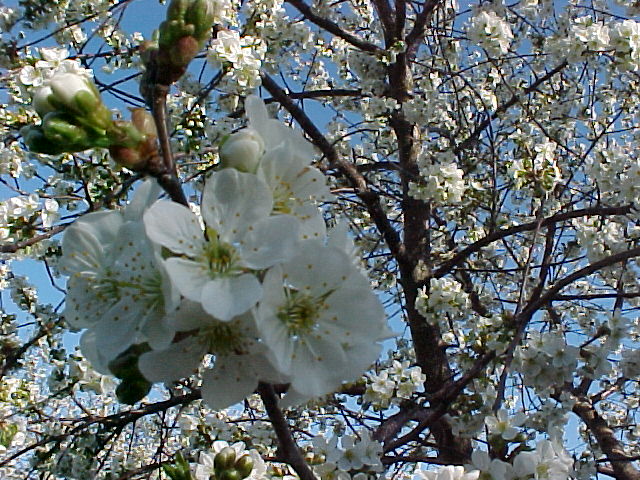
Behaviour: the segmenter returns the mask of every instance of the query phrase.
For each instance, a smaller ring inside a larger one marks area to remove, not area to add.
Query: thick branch
[[[603,452],[606,454],[611,465],[611,475],[619,480],[640,480],[640,472],[631,463],[633,459],[629,459],[625,453],[623,448],[615,436],[614,432],[596,410],[586,395],[578,395],[577,400],[572,410],[575,414],[579,416],[589,429],[590,433],[594,436]]]

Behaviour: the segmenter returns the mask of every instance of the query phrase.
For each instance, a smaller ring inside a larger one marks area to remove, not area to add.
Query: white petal
[[[148,209],[143,216],[147,234],[151,240],[178,254],[184,254],[195,257],[202,252],[205,240],[198,217],[186,207],[177,203],[164,200],[159,200]]]
[[[122,299],[113,306],[105,313],[100,321],[92,328],[96,333],[96,347],[107,359],[113,359],[133,344],[139,342],[140,338],[140,325],[139,321],[142,315],[138,302],[130,297],[127,297]]]
[[[240,356],[221,356],[216,359],[214,368],[203,373],[202,399],[213,409],[217,410],[226,408],[240,402],[254,391],[258,385],[258,381],[250,364]]]
[[[314,397],[329,394],[339,387],[340,383],[337,379],[337,372],[341,372],[347,362],[346,355],[335,339],[321,339],[316,338],[312,340],[306,339],[304,344],[299,340],[295,355],[295,361],[292,367],[292,385],[295,390],[305,395],[309,395]]]
[[[181,294],[190,300],[197,302],[201,301],[203,288],[210,280],[210,276],[208,271],[203,264],[185,259],[176,257],[172,257],[165,261],[165,267],[171,281]]]
[[[161,191],[161,189],[155,179],[149,178],[140,184],[135,193],[134,197],[124,210],[123,212],[123,216],[126,221],[138,221],[141,219],[145,209],[151,205],[158,197]]]
[[[68,227],[63,238],[62,245],[63,256],[59,264],[60,270],[67,275],[71,275],[75,273],[92,274],[96,274],[105,268],[107,262],[103,244],[87,229],[83,227],[77,222],[69,227]]]
[[[65,309],[64,314],[65,320],[73,329],[79,329],[92,327],[97,322],[99,322],[104,314],[117,299],[109,301],[96,295],[97,289],[93,280],[77,275],[70,277],[67,283],[67,294],[65,298]]]
[[[260,299],[262,295],[262,288],[257,278],[251,274],[243,274],[236,277],[221,277],[210,280],[203,288],[200,300],[205,311],[216,318],[222,321],[226,321],[230,320],[234,317],[244,313],[256,304]]]
[[[272,194],[266,183],[253,174],[240,172],[234,169],[225,169],[214,174],[206,183],[203,194],[202,214],[207,226],[216,230],[224,241],[232,241],[243,235],[247,228],[271,213],[273,202]]]
[[[320,241],[311,240],[302,242],[298,254],[284,265],[284,270],[287,275],[287,280],[295,287],[323,294],[342,285],[355,267],[345,253],[337,249],[324,246]]]
[[[163,350],[152,350],[141,355],[138,364],[140,371],[146,379],[152,382],[170,382],[188,377],[196,371],[206,351],[206,347],[203,342],[198,341],[197,337],[193,336],[176,343],[172,344],[167,348]]]
[[[91,364],[94,369],[98,372],[105,375],[111,375],[108,365],[110,359],[105,358],[97,348],[96,345],[96,333],[91,330],[86,330],[81,337],[80,342],[80,348],[84,356]]]
[[[296,252],[299,226],[299,222],[293,217],[286,214],[266,218],[256,224],[247,234],[241,243],[242,247],[242,255],[245,265],[250,268],[260,270],[285,261],[293,256]]]

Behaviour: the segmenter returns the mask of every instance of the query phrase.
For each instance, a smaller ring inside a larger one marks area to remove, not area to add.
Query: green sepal
[[[91,148],[88,142],[89,136],[85,129],[73,123],[73,118],[67,114],[56,112],[49,112],[43,119],[42,127],[44,134],[48,140],[72,147],[87,146],[84,148]]]
[[[65,146],[59,143],[48,140],[45,135],[44,132],[40,126],[35,126],[32,125],[21,128],[21,134],[27,147],[31,152],[44,154],[55,155],[67,152]]]
[[[100,97],[94,93],[84,90],[77,93],[73,98],[73,102],[76,107],[78,112],[85,115],[93,115],[100,104],[101,104]]]

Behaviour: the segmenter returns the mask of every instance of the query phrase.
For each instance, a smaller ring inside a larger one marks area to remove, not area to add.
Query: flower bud
[[[245,128],[227,138],[219,148],[220,164],[222,168],[234,168],[239,171],[251,173],[255,172],[262,157],[265,149],[264,142],[258,132],[251,128]]]
[[[253,469],[254,464],[253,460],[250,455],[246,454],[241,457],[235,462],[235,468],[240,474],[241,478],[245,478],[249,476]]]
[[[238,471],[234,469],[229,469],[231,470],[225,470],[221,472],[217,475],[218,480],[241,480],[244,478]]]
[[[116,393],[117,397],[120,402],[128,405],[132,405],[143,399],[150,391],[152,384],[143,378],[137,378],[125,379],[120,383],[116,389]]]
[[[65,72],[54,75],[51,79],[49,84],[52,91],[53,98],[49,97],[49,102],[55,102],[53,106],[59,105],[73,111],[84,114],[93,112],[101,104],[101,100],[99,96],[87,79],[79,75]]]
[[[44,117],[48,113],[54,111],[55,109],[49,102],[48,97],[54,93],[49,85],[44,85],[36,90],[33,96],[32,103],[34,108],[40,117]]]
[[[233,467],[235,463],[236,459],[236,451],[231,447],[227,446],[220,451],[215,457],[214,462],[214,467],[216,471],[221,472],[229,469]]]

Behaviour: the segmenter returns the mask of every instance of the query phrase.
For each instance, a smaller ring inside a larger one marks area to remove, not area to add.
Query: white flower
[[[185,298],[201,303],[205,311],[220,320],[227,321],[247,311],[259,301],[262,295],[262,289],[257,273],[289,258],[295,253],[298,233],[298,221],[290,215],[269,216],[273,206],[273,198],[266,184],[254,175],[240,172],[234,169],[226,169],[214,174],[205,186],[201,211],[206,227],[206,237],[200,226],[200,220],[187,207],[168,201],[159,201],[146,212],[144,219],[147,233],[152,240],[178,255],[165,260],[166,267],[172,282]]]
[[[468,37],[474,42],[485,48],[490,54],[495,56],[507,53],[513,36],[511,29],[508,23],[497,15],[494,11],[482,11],[473,17],[468,30]]]
[[[263,300],[258,306],[256,319],[261,336],[270,350],[274,365],[285,375],[290,375],[293,389],[300,394],[312,397],[330,393],[344,381],[354,380],[375,361],[381,350],[377,342],[388,337],[384,311],[379,301],[372,292],[369,284],[345,253],[338,249],[326,246],[314,239],[303,242],[299,253],[280,268],[273,268],[267,274],[264,283],[265,292]]]
[[[317,169],[311,166],[314,154],[311,144],[304,139],[300,132],[287,127],[275,119],[270,118],[263,102],[257,96],[249,96],[245,103],[250,128],[259,134],[265,144],[265,153],[259,164],[257,175],[269,185],[274,197],[273,213],[290,214],[298,218],[301,223],[301,238],[322,238],[326,231],[324,221],[317,207],[316,202],[332,199],[324,175]]]
[[[59,217],[59,206],[56,200],[52,198],[47,198],[49,199],[45,199],[43,208],[41,213],[42,223],[43,228],[50,228],[53,224]]]
[[[516,428],[526,421],[526,417],[522,412],[518,412],[515,416],[509,416],[509,413],[504,409],[500,409],[495,416],[489,416],[485,418],[485,423],[491,435],[500,435],[504,440],[513,441],[519,432],[520,431]]]
[[[83,353],[90,359],[98,371],[105,372],[106,362],[125,350],[132,344],[146,341],[157,348],[167,345],[173,337],[173,331],[162,322],[166,311],[172,309],[172,295],[166,288],[169,282],[163,281],[163,272],[159,270],[155,251],[145,235],[140,218],[145,207],[157,196],[158,190],[152,181],[147,181],[139,189],[133,201],[122,211],[104,211],[85,215],[66,230],[62,243],[63,256],[60,262],[60,270],[70,276],[67,285],[68,290],[65,306],[65,320],[74,328],[88,328],[83,337]]]

